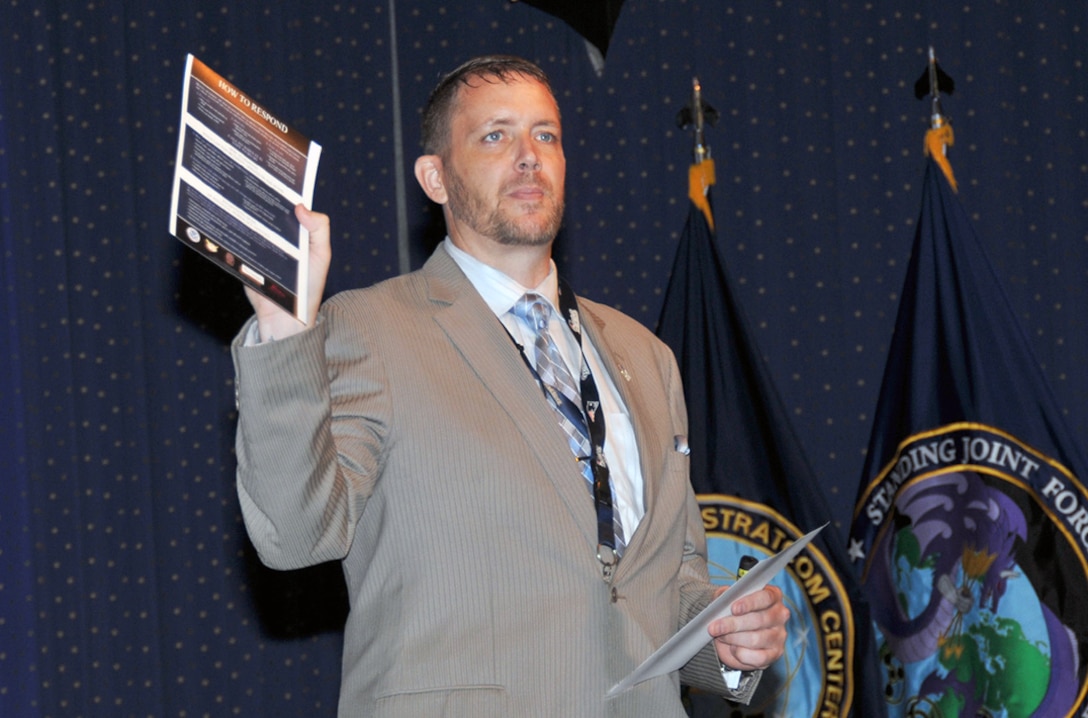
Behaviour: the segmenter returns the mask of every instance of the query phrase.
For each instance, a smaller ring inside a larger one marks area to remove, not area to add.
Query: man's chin
[[[524,246],[528,247],[545,246],[553,241],[558,232],[559,224],[550,218],[541,218],[541,221],[534,221],[529,217],[522,217],[519,221],[507,222],[497,234],[500,243],[510,246]]]
[[[554,239],[555,233],[535,234],[517,233],[515,234],[505,233],[499,236],[499,243],[508,246],[533,247],[548,246]]]

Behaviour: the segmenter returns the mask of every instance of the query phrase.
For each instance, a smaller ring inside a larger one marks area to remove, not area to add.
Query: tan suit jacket
[[[238,375],[238,489],[247,529],[264,563],[281,570],[341,559],[352,603],[345,636],[339,716],[387,717],[682,717],[677,674],[652,679],[611,700],[604,693],[663,643],[712,597],[705,564],[705,540],[684,454],[676,450],[676,437],[687,435],[681,383],[672,353],[638,322],[602,305],[579,299],[584,336],[596,346],[632,417],[644,476],[646,511],[610,584],[604,581],[596,555],[596,522],[592,500],[551,410],[504,328],[441,246],[420,271],[329,299],[315,328],[285,340],[233,349]],[[685,681],[725,694],[716,659],[708,648],[682,671]]]

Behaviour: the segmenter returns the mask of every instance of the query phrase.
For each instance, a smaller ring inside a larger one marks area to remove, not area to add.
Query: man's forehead
[[[518,104],[523,98],[535,96],[535,100],[543,100],[548,107],[535,121],[559,124],[559,113],[557,101],[547,86],[534,78],[518,74],[501,78],[497,76],[475,76],[475,82],[463,84],[458,93],[455,108],[457,114],[475,114],[494,115],[494,121],[510,120],[519,108]]]

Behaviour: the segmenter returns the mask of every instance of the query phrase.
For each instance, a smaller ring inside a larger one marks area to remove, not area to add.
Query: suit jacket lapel
[[[596,524],[591,498],[581,478],[555,416],[509,335],[451,257],[440,246],[423,267],[430,299],[435,306],[434,319],[485,387],[502,407],[510,421],[517,427],[570,511],[575,523],[591,545],[597,545]],[[542,442],[539,438],[551,434],[559,440]]]

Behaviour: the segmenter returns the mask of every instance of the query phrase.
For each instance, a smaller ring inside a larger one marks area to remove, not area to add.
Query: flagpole
[[[691,107],[693,115],[694,135],[694,164],[700,164],[710,157],[710,149],[705,140],[705,110],[701,95],[701,85],[699,80],[697,76],[693,80],[693,90]]]
[[[928,52],[928,61],[926,69],[915,85],[916,96],[921,99],[928,93],[931,98],[930,128],[926,133],[924,143],[924,155],[932,157],[944,174],[953,190],[959,192],[947,154],[947,148],[954,144],[954,137],[950,117],[944,114],[940,99],[941,90],[951,95],[954,89],[954,82],[939,66],[936,60],[934,48],[930,46]]]
[[[711,150],[705,139],[705,128],[707,124],[713,125],[717,119],[718,115],[716,110],[703,102],[701,85],[698,77],[693,77],[692,99],[690,105],[682,109],[677,118],[678,125],[682,128],[692,127],[694,137],[693,162],[689,169],[689,197],[694,205],[702,211],[711,230],[715,229],[713,215],[709,202],[709,190],[716,182],[714,161],[711,157]]]

